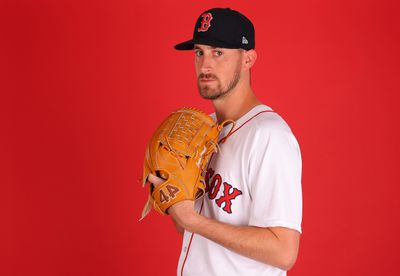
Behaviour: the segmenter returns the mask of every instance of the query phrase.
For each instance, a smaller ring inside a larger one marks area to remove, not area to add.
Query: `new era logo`
[[[243,36],[242,39],[242,44],[248,44],[248,39],[247,41],[246,37]]]

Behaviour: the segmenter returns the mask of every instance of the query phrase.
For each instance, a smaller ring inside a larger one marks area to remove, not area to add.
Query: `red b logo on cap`
[[[213,18],[211,13],[205,13],[201,15],[202,19],[200,26],[198,29],[198,32],[204,32],[208,30],[211,25],[210,23]]]

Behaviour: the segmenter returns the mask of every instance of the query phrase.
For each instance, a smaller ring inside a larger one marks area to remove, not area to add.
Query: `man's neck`
[[[220,99],[213,101],[214,108],[216,112],[217,121],[220,123],[226,120],[237,120],[244,115],[253,108],[261,103],[255,96],[250,86],[245,87],[236,87],[235,91],[231,91],[227,96]]]

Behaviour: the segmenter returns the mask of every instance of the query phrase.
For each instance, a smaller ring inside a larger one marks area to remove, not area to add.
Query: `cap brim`
[[[241,48],[240,46],[229,44],[225,42],[216,39],[210,38],[204,38],[198,37],[198,38],[186,41],[182,43],[176,45],[173,47],[177,50],[190,50],[194,49],[194,45],[197,44],[207,45],[217,47],[232,49],[236,49]]]

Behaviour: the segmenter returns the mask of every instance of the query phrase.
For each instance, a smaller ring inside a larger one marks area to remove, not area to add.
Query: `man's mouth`
[[[207,78],[200,78],[200,80],[199,78],[200,82],[210,82],[215,81],[215,79]]]
[[[210,76],[212,75],[207,75],[201,74],[198,79],[199,79],[200,82],[205,82],[203,83],[211,82],[216,80],[216,77]]]

